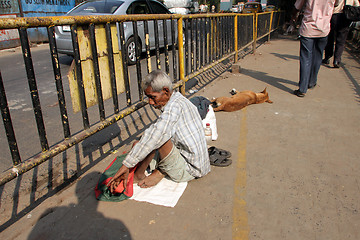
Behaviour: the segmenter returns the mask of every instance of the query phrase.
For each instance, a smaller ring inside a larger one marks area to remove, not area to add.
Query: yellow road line
[[[233,222],[232,231],[233,239],[242,240],[247,240],[249,235],[248,217],[245,198],[246,194],[246,145],[247,135],[246,112],[246,108],[242,110],[242,116],[240,124],[240,132],[238,150],[238,156],[236,170],[236,177],[234,185],[233,213]]]

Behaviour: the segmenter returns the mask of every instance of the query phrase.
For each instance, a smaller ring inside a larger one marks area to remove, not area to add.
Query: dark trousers
[[[323,52],[327,42],[327,37],[315,38],[310,38],[301,36],[300,41],[300,74],[299,89],[301,93],[306,93],[308,88],[316,85],[317,81],[317,77],[321,63],[322,59]]]
[[[341,58],[344,48],[347,37],[349,31],[349,27],[351,23],[350,21],[346,19],[345,15],[342,13],[336,13],[338,14],[333,14],[331,20],[331,30],[328,36],[328,40],[327,44],[325,48],[325,59],[330,59],[333,55],[334,57],[333,62],[337,62],[339,63],[341,62]],[[334,46],[335,44],[335,48],[334,50]]]

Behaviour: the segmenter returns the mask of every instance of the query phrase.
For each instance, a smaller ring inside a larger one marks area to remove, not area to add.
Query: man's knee
[[[171,153],[173,146],[173,144],[170,138],[168,141],[161,146],[158,150],[160,155],[160,159],[163,159]]]

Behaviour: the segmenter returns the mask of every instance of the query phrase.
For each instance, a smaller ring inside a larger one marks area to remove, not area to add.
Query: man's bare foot
[[[164,176],[159,170],[155,169],[152,173],[152,174],[146,177],[138,182],[138,186],[142,188],[147,188],[152,187],[154,186],[164,178]]]
[[[133,182],[134,183],[138,183],[146,177],[145,172],[141,173],[140,173],[137,171],[135,171]]]

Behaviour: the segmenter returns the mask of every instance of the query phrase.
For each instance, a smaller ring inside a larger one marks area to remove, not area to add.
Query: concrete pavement
[[[321,66],[317,88],[308,91],[304,98],[295,97],[291,92],[297,88],[299,69],[299,42],[291,37],[272,40],[258,48],[256,54],[247,56],[239,62],[242,69],[241,73],[232,73],[226,69],[227,65],[217,70],[223,74],[212,81],[198,79],[202,86],[196,94],[207,97],[228,96],[231,89],[261,91],[266,87],[273,104],[267,103],[249,106],[242,110],[230,113],[220,112],[216,113],[219,138],[212,145],[229,150],[233,153],[233,164],[225,168],[212,167],[212,172],[203,178],[190,182],[175,208],[170,208],[129,200],[120,203],[98,202],[94,199],[93,189],[101,173],[117,153],[106,157],[72,184],[58,193],[46,199],[22,218],[17,220],[0,233],[0,239],[25,239],[45,229],[61,239],[252,239],[276,240],[281,239],[360,239],[360,166],[359,162],[360,116],[360,72],[359,63],[346,51],[343,56],[344,65],[339,69]],[[116,152],[128,150],[130,145],[125,145]],[[207,73],[204,78],[211,78],[213,74]]]

